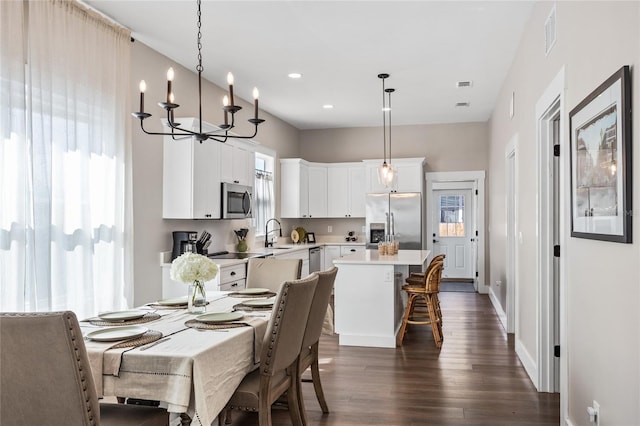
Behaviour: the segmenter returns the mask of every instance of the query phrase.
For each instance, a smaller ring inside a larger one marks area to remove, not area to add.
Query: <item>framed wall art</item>
[[[572,216],[571,229],[572,237],[627,243],[632,243],[632,203],[631,100],[630,74],[628,66],[623,66],[575,107],[569,114],[570,130],[571,212]]]

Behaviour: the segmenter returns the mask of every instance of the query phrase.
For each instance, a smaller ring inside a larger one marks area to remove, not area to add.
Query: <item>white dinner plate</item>
[[[273,298],[261,299],[253,299],[245,301],[241,304],[248,306],[253,307],[265,307],[272,306],[275,302],[275,297],[271,297]]]
[[[298,242],[300,237],[298,232],[295,230],[294,229],[291,233],[291,238],[294,243],[296,243]]]
[[[235,293],[242,294],[251,295],[267,293],[271,292],[271,290],[267,288],[244,288],[246,289],[239,290]]]
[[[188,303],[187,296],[183,296],[183,297],[174,298],[161,300],[156,303],[159,305],[166,306],[170,306],[187,305]]]
[[[132,339],[141,336],[149,330],[145,327],[135,325],[133,326],[127,326],[111,327],[98,330],[88,333],[86,337],[92,340],[106,342]]]
[[[234,321],[241,319],[245,315],[241,312],[227,312],[223,313],[210,313],[199,315],[195,319],[200,322],[214,324],[218,323],[222,323]]]
[[[141,318],[148,313],[148,311],[136,310],[127,310],[123,311],[119,311],[105,312],[98,315],[98,317],[104,321],[113,322],[119,322]]]

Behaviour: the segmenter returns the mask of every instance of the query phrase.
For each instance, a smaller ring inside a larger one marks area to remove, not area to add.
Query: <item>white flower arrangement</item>
[[[185,283],[192,283],[195,281],[203,282],[212,280],[217,276],[219,269],[216,263],[211,259],[202,255],[190,252],[186,252],[175,259],[172,263],[170,271],[170,275],[171,279],[177,281]]]

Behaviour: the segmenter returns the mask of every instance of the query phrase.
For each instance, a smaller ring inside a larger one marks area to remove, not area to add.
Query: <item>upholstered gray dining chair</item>
[[[267,288],[275,292],[278,291],[283,282],[288,281],[296,280],[301,278],[302,263],[302,259],[255,258],[248,259],[247,269],[246,288]]]
[[[231,423],[230,410],[237,410],[258,412],[259,426],[271,426],[271,405],[286,392],[291,420],[294,426],[302,425],[298,399],[298,359],[313,297],[319,277],[315,273],[303,279],[284,282],[279,290],[267,328],[262,346],[259,368],[248,374],[242,381],[219,416],[219,425],[222,425],[225,418],[227,424]]]
[[[82,334],[75,313],[68,311],[41,313],[0,313],[0,363],[2,370],[0,381],[0,424],[16,426],[70,426],[107,425],[130,426],[164,426],[170,424],[167,410],[153,407],[118,404],[103,404],[99,403]]]
[[[318,355],[319,341],[338,269],[335,266],[330,269],[322,272],[316,272],[319,278],[310,310],[303,339],[299,363],[298,388],[299,394],[298,398],[303,424],[307,424],[306,414],[300,386],[301,380],[301,375],[305,372],[307,368],[311,367],[312,380],[317,399],[323,412],[328,414],[329,410],[324,395],[320,379],[318,360]]]

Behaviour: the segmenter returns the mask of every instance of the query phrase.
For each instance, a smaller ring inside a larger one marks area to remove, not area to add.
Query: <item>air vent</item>
[[[454,105],[457,107],[469,107],[470,105],[470,103],[468,102],[459,102]]]
[[[556,40],[557,33],[556,22],[556,9],[555,4],[545,22],[545,53],[547,56],[555,44]]]
[[[460,81],[456,82],[456,87],[459,88],[465,88],[472,87],[472,81],[468,80],[470,81]]]

